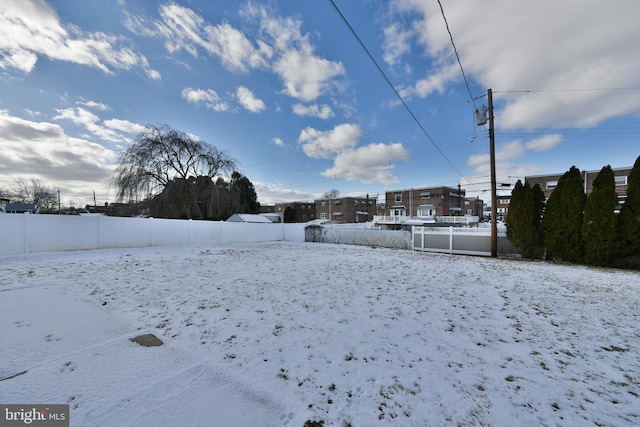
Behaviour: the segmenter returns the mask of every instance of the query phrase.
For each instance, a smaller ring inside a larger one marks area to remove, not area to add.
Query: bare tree
[[[324,198],[329,200],[329,220],[333,219],[332,218],[332,210],[333,200],[337,199],[340,194],[340,191],[334,188],[324,194]]]
[[[193,139],[185,133],[173,129],[167,125],[157,126],[147,125],[146,129],[140,134],[134,144],[120,155],[119,164],[116,169],[113,182],[117,189],[117,199],[122,200],[134,200],[142,196],[146,198],[160,193],[171,180],[195,178],[202,176],[213,178],[221,174],[227,174],[235,170],[236,162],[223,151],[202,141]]]
[[[18,179],[13,186],[12,200],[23,203],[31,203],[36,204],[41,211],[51,211],[57,205],[57,192],[52,188],[46,186],[39,179],[32,179],[28,182],[23,179]]]
[[[325,193],[324,194],[324,198],[332,200],[337,199],[340,194],[340,191],[334,188],[334,189],[331,190]]]

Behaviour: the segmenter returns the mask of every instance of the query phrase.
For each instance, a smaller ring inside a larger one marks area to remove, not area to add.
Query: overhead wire
[[[441,1],[437,0],[438,4],[440,8],[441,12],[453,49],[466,87],[473,106],[475,111],[477,109],[474,98],[471,91],[467,78],[462,65],[459,54],[452,35]]]
[[[409,106],[381,67],[371,53],[362,40],[338,7],[333,0],[329,0],[329,1],[351,33],[358,42],[376,68],[409,114],[427,138],[440,154],[447,162],[461,177],[466,178],[446,155],[427,131]]]

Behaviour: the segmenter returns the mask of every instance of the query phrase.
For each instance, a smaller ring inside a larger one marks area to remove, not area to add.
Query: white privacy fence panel
[[[491,256],[491,228],[445,227],[430,227],[414,226],[412,232],[412,242],[414,250],[455,254],[459,254]],[[498,230],[497,237],[497,249],[498,253],[514,253],[514,250],[506,236],[506,232]]]
[[[36,252],[114,248],[199,244],[219,244],[249,242],[278,241],[284,240],[304,242],[304,224],[241,223],[145,218],[133,218],[111,217],[99,215],[81,216],[13,214],[0,214],[0,255],[9,255]]]

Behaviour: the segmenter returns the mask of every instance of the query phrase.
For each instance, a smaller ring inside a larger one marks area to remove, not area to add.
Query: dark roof
[[[5,206],[5,211],[8,213],[21,213],[30,212],[34,213],[38,211],[37,205],[32,203],[10,203]]]

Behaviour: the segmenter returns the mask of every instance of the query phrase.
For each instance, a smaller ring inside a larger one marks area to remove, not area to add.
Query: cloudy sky
[[[635,0],[588,1],[580,0],[551,1],[395,0],[384,2],[366,0],[208,2],[120,0],[4,0],[0,8],[0,189],[10,188],[17,179],[35,179],[60,191],[63,205],[92,203],[94,191],[98,204],[115,201],[110,184],[118,154],[132,144],[146,124],[167,124],[227,151],[254,184],[261,203],[313,199],[334,188],[346,195],[381,195],[390,190],[460,184],[469,192],[490,201],[488,127],[475,124],[474,110],[487,103],[487,88],[493,89],[498,181],[511,181],[524,175],[563,172],[572,166],[595,171],[608,164],[614,167],[631,166],[640,154],[640,25],[640,3]]]

